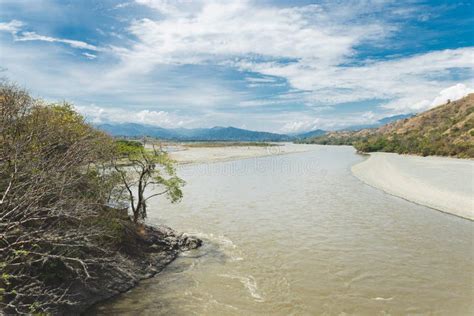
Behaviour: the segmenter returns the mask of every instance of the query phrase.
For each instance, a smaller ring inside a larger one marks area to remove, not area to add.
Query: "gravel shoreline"
[[[368,159],[352,167],[352,173],[363,182],[388,193],[431,208],[467,219],[474,220],[474,160],[440,157],[425,157],[387,153],[371,153]]]
[[[240,146],[206,147],[188,147],[182,146],[181,150],[170,152],[170,157],[181,164],[200,163],[208,163],[261,157],[282,155],[287,154],[305,152],[314,149],[314,145],[306,145],[287,143],[282,143],[275,146],[262,147],[256,146]]]

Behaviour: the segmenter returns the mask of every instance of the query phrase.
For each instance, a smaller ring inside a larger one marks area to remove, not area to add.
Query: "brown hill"
[[[321,137],[311,139],[309,143],[328,144],[349,144],[364,152],[380,151],[426,155],[434,155],[466,157],[474,158],[474,93],[469,95],[457,101],[447,103],[417,115],[411,118],[396,121],[375,129],[364,129],[356,132],[342,131],[329,133]]]

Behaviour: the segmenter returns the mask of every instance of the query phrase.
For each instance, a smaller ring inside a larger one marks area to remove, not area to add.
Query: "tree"
[[[156,195],[167,195],[174,203],[182,197],[181,186],[185,183],[177,177],[172,162],[163,150],[147,150],[137,142],[117,142],[109,136],[93,127],[67,103],[50,104],[31,98],[28,93],[14,85],[0,82],[0,314],[65,314],[81,303],[80,289],[99,288],[104,276],[112,274],[120,278],[131,280],[129,262],[124,259],[128,254],[124,248],[136,244],[136,237],[142,226],[135,223],[146,217],[146,201]],[[129,218],[127,208],[117,208],[123,203],[130,205],[133,213],[133,223]],[[153,186],[162,189],[146,197],[146,189]]]
[[[119,174],[128,197],[129,203],[133,216],[133,221],[136,223],[147,218],[147,201],[155,196],[165,195],[170,199],[172,203],[178,202],[182,197],[181,187],[186,183],[176,175],[176,170],[173,162],[162,148],[157,148],[153,145],[148,149],[144,146],[137,146],[137,144],[121,141],[117,141],[117,150],[121,159],[114,159],[112,163],[115,169]],[[153,189],[153,191],[146,195],[148,189]]]
[[[114,146],[111,138],[93,128],[67,104],[49,104],[33,99],[22,89],[6,83],[0,83],[0,297],[0,313],[19,314],[49,313],[52,305],[75,305],[74,284],[85,282],[94,276],[94,271],[104,266],[112,252],[110,248],[103,246],[103,240],[107,238],[108,230],[102,225],[98,225],[99,219],[107,215],[105,209],[116,183],[112,174],[103,171]]]

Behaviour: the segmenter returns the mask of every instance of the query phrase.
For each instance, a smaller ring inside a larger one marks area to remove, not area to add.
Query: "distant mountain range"
[[[169,129],[148,125],[132,123],[125,123],[117,124],[108,123],[95,125],[100,129],[114,136],[133,137],[148,136],[165,140],[186,141],[272,141],[276,142],[281,141],[290,141],[294,138],[288,135],[265,132],[253,131],[231,127],[221,127],[205,128],[187,129],[183,128]]]
[[[147,136],[165,140],[184,141],[270,141],[274,142],[300,140],[326,135],[326,131],[319,129],[291,135],[247,130],[233,127],[225,127],[197,128],[193,129],[179,128],[169,129],[150,125],[134,123],[102,123],[95,126],[115,137],[142,137]],[[411,115],[399,115],[385,118],[380,120],[376,123],[368,125],[349,126],[343,130],[352,131],[368,128],[375,128],[394,121],[413,116]]]

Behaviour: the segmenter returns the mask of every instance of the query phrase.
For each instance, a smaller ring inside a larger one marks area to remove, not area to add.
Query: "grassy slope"
[[[368,152],[381,151],[425,155],[434,155],[464,157],[474,158],[474,94],[470,94],[462,99],[439,106],[408,119],[399,120],[375,129],[365,129],[355,132],[333,132],[321,137],[310,139],[310,143],[339,145],[343,144],[352,145],[361,151]]]

